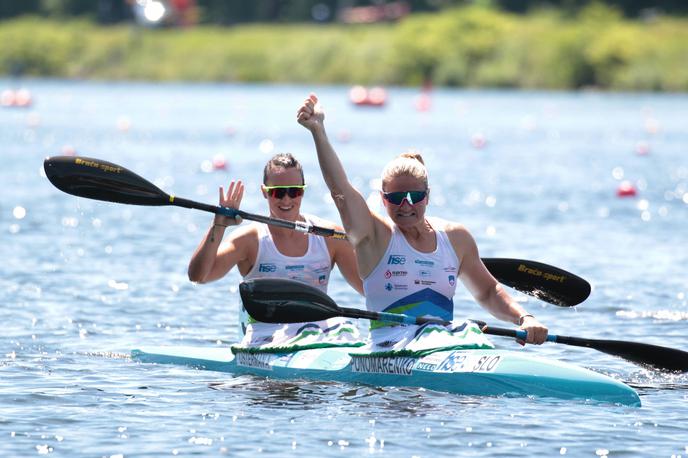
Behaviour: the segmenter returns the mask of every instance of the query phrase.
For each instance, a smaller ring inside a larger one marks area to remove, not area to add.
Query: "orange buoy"
[[[350,89],[349,94],[350,101],[355,105],[360,106],[372,106],[379,107],[383,106],[386,102],[387,97],[385,89],[381,87],[373,87],[369,89],[357,84]]]
[[[223,154],[217,154],[213,157],[212,162],[212,168],[215,170],[226,170],[227,168],[227,162]]]
[[[634,197],[637,195],[637,191],[635,187],[630,181],[624,181],[619,184],[616,193],[618,197]]]
[[[485,147],[487,143],[487,139],[484,134],[480,132],[477,132],[471,136],[471,143],[473,147],[477,149],[481,149]]]
[[[387,96],[384,88],[380,87],[372,87],[368,92],[368,101],[370,105],[375,106],[381,106],[385,104]]]
[[[416,110],[422,112],[426,112],[430,110],[431,106],[431,96],[426,92],[422,92],[418,97],[415,104]]]
[[[644,142],[638,142],[636,145],[636,154],[642,156],[648,155],[650,152],[650,146],[648,143]]]
[[[7,107],[12,107],[27,108],[32,105],[33,101],[30,91],[26,89],[22,89],[16,90],[8,89],[1,92],[0,95],[0,106]]]

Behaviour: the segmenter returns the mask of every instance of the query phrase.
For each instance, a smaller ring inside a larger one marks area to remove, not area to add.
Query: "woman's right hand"
[[[226,195],[222,186],[219,187],[219,204],[220,206],[239,210],[241,201],[243,197],[244,190],[244,186],[241,180],[236,182],[231,180]],[[241,225],[242,219],[238,214],[234,218],[221,215],[215,215],[214,224],[225,226]]]
[[[311,93],[308,98],[306,98],[304,102],[297,112],[297,121],[311,132],[318,128],[322,127],[324,124],[324,113],[319,105],[317,96],[313,93]]]

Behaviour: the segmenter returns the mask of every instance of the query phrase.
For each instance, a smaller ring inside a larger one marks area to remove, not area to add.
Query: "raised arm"
[[[227,274],[233,267],[246,258],[248,250],[245,241],[247,237],[246,231],[234,233],[222,244],[226,227],[241,224],[241,217],[235,219],[220,215],[216,215],[211,226],[193,254],[188,267],[188,276],[191,281],[201,283],[217,280]],[[223,187],[219,187],[219,205],[238,209],[243,196],[244,187],[241,181],[236,182],[232,181],[229,186],[227,193],[225,195]]]
[[[297,116],[297,121],[312,133],[323,177],[329,189],[340,214],[344,227],[353,245],[357,246],[361,241],[374,235],[374,219],[363,197],[350,183],[343,166],[328,139],[324,125],[324,113],[318,104],[318,98],[312,93],[304,102],[298,111]]]
[[[490,273],[485,266],[480,258],[477,246],[472,236],[466,228],[461,225],[450,223],[447,228],[447,233],[460,260],[459,278],[480,305],[497,318],[517,325],[528,332],[527,343],[542,344],[547,336],[547,328],[515,301]]]

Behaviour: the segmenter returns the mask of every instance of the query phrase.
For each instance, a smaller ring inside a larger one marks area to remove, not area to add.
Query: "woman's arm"
[[[387,244],[382,241],[385,233],[390,231],[381,218],[371,212],[364,198],[350,183],[343,166],[328,139],[324,125],[324,113],[319,107],[317,97],[312,93],[299,109],[297,115],[298,122],[310,131],[313,137],[323,177],[330,191],[349,239],[356,250],[361,275],[365,276],[372,270],[384,253]]]
[[[247,251],[242,240],[247,238],[239,233],[234,233],[225,243],[221,245],[226,228],[241,223],[241,218],[231,218],[220,215],[216,215],[211,226],[193,254],[188,267],[188,276],[191,281],[201,283],[212,281],[221,278],[239,262],[245,258]],[[244,187],[241,181],[236,182],[231,181],[226,195],[222,186],[219,190],[219,200],[222,207],[239,208],[243,195]]]
[[[333,251],[333,259],[339,270],[342,275],[346,280],[360,295],[364,295],[363,283],[359,273],[356,256],[352,246],[348,241],[340,240],[330,240]]]
[[[329,189],[340,214],[345,229],[354,246],[362,239],[373,236],[373,219],[369,209],[363,197],[350,183],[343,166],[328,139],[324,125],[324,112],[320,109],[316,95],[312,93],[305,101],[298,111],[297,116],[298,122],[310,131],[313,137],[323,177]]]
[[[461,225],[455,224],[448,224],[447,233],[460,260],[459,277],[478,303],[498,319],[516,324],[527,332],[527,343],[541,344],[546,340],[548,329],[532,315],[527,312],[521,305],[517,303],[489,272],[480,258],[477,246],[474,239],[467,229]]]

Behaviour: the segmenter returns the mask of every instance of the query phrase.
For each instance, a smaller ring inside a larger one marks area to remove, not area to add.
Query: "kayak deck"
[[[588,400],[632,406],[640,406],[640,398],[632,388],[613,378],[570,364],[498,349],[441,351],[422,357],[408,357],[350,356],[352,349],[340,347],[303,350],[284,354],[256,353],[240,353],[235,356],[227,347],[199,347],[169,346],[165,347],[147,347],[131,350],[132,359],[146,363],[186,365],[200,369],[237,374],[252,374],[282,379],[302,379],[345,382],[379,386],[421,387],[432,390],[466,395],[489,396],[532,396]]]

